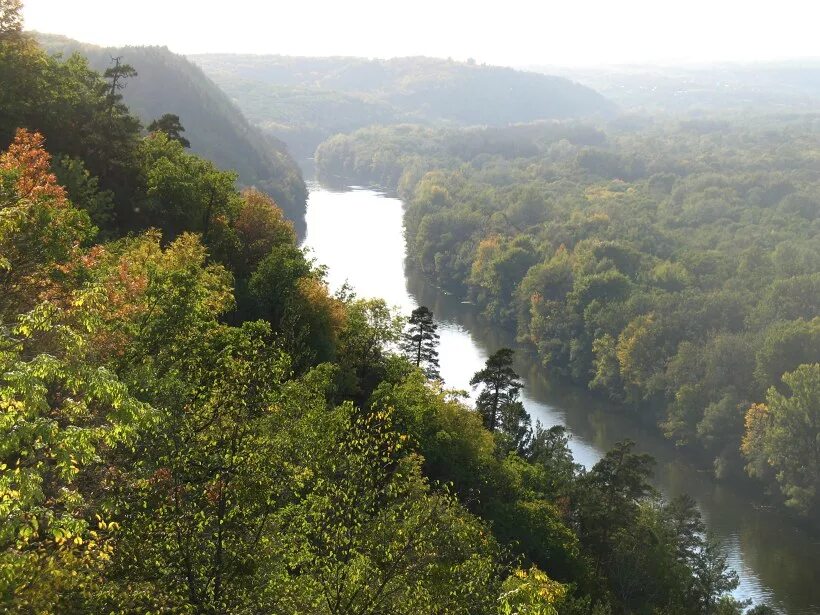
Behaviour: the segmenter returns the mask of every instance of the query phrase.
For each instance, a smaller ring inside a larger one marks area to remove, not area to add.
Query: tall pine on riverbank
[[[410,362],[422,369],[429,378],[440,378],[437,345],[440,337],[437,331],[437,325],[434,320],[432,312],[425,306],[421,306],[413,310],[409,318],[407,328],[402,339],[402,350]]]

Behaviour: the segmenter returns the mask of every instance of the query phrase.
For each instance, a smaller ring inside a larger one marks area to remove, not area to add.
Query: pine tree
[[[104,71],[103,78],[110,80],[108,96],[108,101],[111,112],[113,113],[123,96],[118,92],[124,89],[126,84],[127,79],[138,76],[137,72],[132,65],[121,63],[122,57],[111,57],[112,66]]]
[[[469,384],[475,387],[483,384],[484,388],[479,395],[476,404],[476,408],[483,418],[485,426],[493,432],[502,426],[502,412],[505,407],[519,404],[518,395],[523,385],[512,366],[514,351],[508,348],[502,348],[488,358],[484,368],[475,374]]]
[[[190,141],[181,135],[186,129],[182,126],[179,115],[169,113],[151,122],[146,129],[150,132],[162,132],[167,135],[169,139],[179,142],[185,148],[190,148]]]
[[[517,397],[517,392],[514,397],[499,407],[499,418],[500,446],[508,452],[515,451],[524,458],[528,456],[532,441],[533,434],[530,416],[523,404]]]
[[[418,367],[423,369],[428,378],[440,378],[437,346],[440,337],[437,331],[437,326],[433,318],[433,314],[426,306],[420,306],[413,311],[408,322],[408,327],[403,336],[401,346],[404,353],[410,361]]]

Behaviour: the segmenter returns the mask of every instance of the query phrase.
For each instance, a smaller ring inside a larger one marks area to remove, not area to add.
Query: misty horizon
[[[820,60],[820,45],[811,30],[820,10],[797,0],[785,0],[772,12],[769,2],[752,5],[734,0],[717,5],[699,0],[679,11],[638,0],[616,7],[594,0],[571,6],[539,7],[523,0],[506,4],[503,13],[455,2],[441,7],[426,0],[395,18],[392,11],[368,0],[340,7],[319,0],[295,6],[259,6],[249,0],[238,0],[226,16],[214,2],[178,2],[171,5],[154,0],[147,0],[139,13],[130,15],[127,23],[100,0],[88,0],[56,5],[48,0],[30,0],[23,11],[27,30],[59,34],[87,43],[103,46],[157,45],[185,55],[224,54],[386,59],[421,56],[525,69],[540,68],[598,69],[612,67],[668,67],[701,68],[709,66],[804,62]]]
[[[820,54],[755,60],[672,61],[655,63],[643,62],[604,63],[579,65],[550,63],[536,63],[506,64],[481,61],[471,56],[464,58],[448,57],[425,54],[384,56],[333,54],[321,55],[293,54],[274,52],[210,51],[190,53],[178,52],[168,45],[160,43],[140,43],[136,42],[104,44],[77,38],[73,38],[61,32],[32,29],[26,29],[29,34],[59,37],[102,48],[143,47],[160,47],[187,57],[195,58],[199,56],[223,56],[316,59],[326,58],[363,60],[377,62],[389,62],[395,60],[418,58],[484,66],[507,68],[520,71],[544,72],[551,71],[567,71],[583,73],[590,71],[599,71],[611,69],[623,71],[636,70],[662,70],[666,69],[697,70],[728,68],[750,68],[762,66],[785,66],[820,63]]]

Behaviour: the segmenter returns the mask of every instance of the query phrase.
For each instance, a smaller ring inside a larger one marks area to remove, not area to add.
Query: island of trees
[[[652,461],[623,442],[589,470],[574,464],[563,429],[530,425],[518,402],[519,380],[502,348],[473,379],[480,391],[478,412],[455,398],[433,377],[436,341],[433,314],[419,312],[408,327],[379,300],[328,294],[321,271],[298,249],[293,227],[267,193],[237,187],[235,174],[185,150],[199,138],[177,109],[164,109],[147,131],[120,98],[138,64],[124,57],[102,77],[82,57],[52,58],[21,30],[20,0],[0,0],[0,424],[0,609],[12,613],[209,613],[597,614],[619,613],[736,614],[748,608],[726,594],[738,583],[689,498],[663,502],[649,485]],[[773,388],[752,415],[750,451],[768,444],[768,425],[802,402],[816,373],[810,365],[789,370],[783,392]],[[590,295],[602,288],[632,288],[637,282],[607,263],[578,273]],[[446,174],[433,174],[415,189],[419,204],[428,193],[437,215],[462,224],[447,208]],[[527,238],[502,238],[482,251],[488,267],[510,251],[526,252]],[[686,272],[693,280],[722,278],[714,255]],[[800,310],[787,280],[771,310]],[[651,269],[669,285],[684,274],[671,263]],[[571,273],[581,255],[568,238],[560,255]],[[569,216],[578,228],[596,227],[605,212]],[[796,197],[776,206],[804,220],[805,202]],[[794,255],[772,264],[804,262],[806,247]],[[612,201],[615,217],[619,195],[591,193]],[[633,252],[611,248],[618,263]],[[766,329],[770,311],[753,312]],[[646,315],[641,326],[652,332],[654,320]],[[800,319],[789,339],[801,339]],[[806,221],[789,232],[809,232]]]

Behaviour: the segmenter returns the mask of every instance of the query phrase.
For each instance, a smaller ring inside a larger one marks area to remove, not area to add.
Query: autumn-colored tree
[[[234,226],[242,244],[242,250],[235,269],[246,275],[253,270],[260,261],[269,254],[274,247],[293,244],[297,240],[292,222],[286,219],[271,197],[255,189],[248,189],[242,192],[242,200]]]
[[[14,313],[24,312],[31,308],[40,300],[49,296],[55,300],[62,291],[61,280],[70,275],[73,267],[78,263],[81,244],[91,238],[94,232],[87,215],[69,206],[64,189],[58,185],[50,168],[51,158],[44,148],[44,140],[41,135],[20,129],[7,152],[0,154],[0,272],[0,318],[6,320]]]

